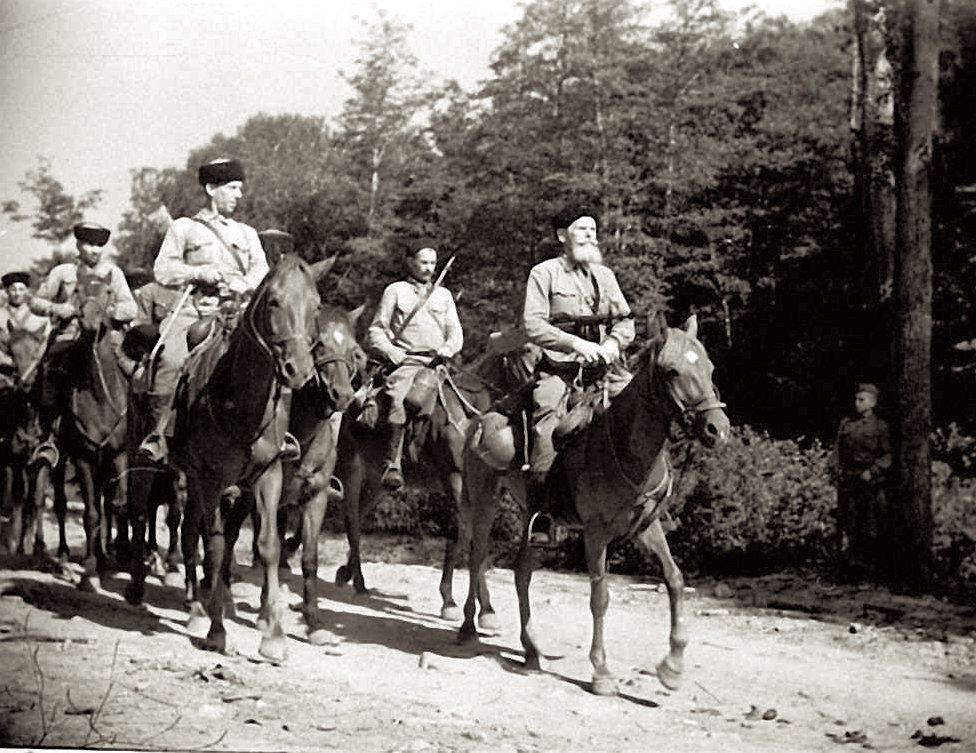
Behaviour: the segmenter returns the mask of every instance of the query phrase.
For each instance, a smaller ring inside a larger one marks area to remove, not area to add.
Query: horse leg
[[[362,495],[365,478],[364,458],[358,453],[349,461],[342,475],[345,490],[344,509],[344,520],[349,551],[346,564],[337,570],[335,579],[336,585],[341,586],[352,580],[355,592],[364,595],[369,593],[364,580],[361,564],[361,510]]]
[[[659,520],[655,520],[647,529],[637,535],[637,540],[646,551],[654,553],[661,562],[668,592],[670,609],[670,652],[657,666],[657,675],[662,684],[669,689],[674,690],[680,688],[683,672],[683,653],[688,642],[688,638],[683,617],[683,598],[684,584],[683,575],[672,557],[665,533]]]
[[[179,565],[177,552],[180,542],[180,527],[187,505],[187,483],[186,476],[180,472],[170,471],[171,496],[168,503],[166,520],[169,536],[164,579],[164,584],[168,586],[176,586],[180,585]]]
[[[261,557],[259,545],[259,534],[261,526],[260,515],[256,505],[250,509],[250,516],[252,527],[252,542],[251,546],[252,558],[251,566],[255,568],[259,567],[261,563]]]
[[[95,483],[95,470],[87,460],[76,459],[76,470],[84,507],[83,524],[86,539],[85,554],[83,560],[83,575],[78,587],[85,591],[97,591],[100,587],[100,575],[103,567],[101,539],[103,531]]]
[[[494,497],[484,496],[473,502],[469,489],[464,488],[464,503],[459,508],[459,529],[466,526],[471,532],[471,541],[468,561],[469,579],[469,587],[463,610],[464,619],[459,630],[459,641],[474,643],[478,642],[478,634],[475,625],[476,604],[481,584],[484,578],[488,563],[488,544],[491,530],[497,510]],[[476,510],[474,505],[484,505]]]
[[[280,540],[277,528],[277,509],[282,487],[282,474],[280,460],[276,460],[261,476],[254,485],[253,491],[261,522],[258,544],[264,571],[264,576],[258,622],[263,634],[259,649],[261,655],[274,662],[282,662],[286,656],[287,646],[281,620],[278,568],[280,553]]]
[[[65,479],[66,473],[65,458],[63,453],[58,463],[52,470],[46,463],[41,464],[41,470],[38,478],[44,472],[45,480],[41,493],[41,498],[43,506],[43,495],[46,490],[48,477],[52,488],[54,507],[58,523],[59,535],[58,556],[63,562],[67,562],[70,552],[67,542],[66,525],[67,507],[66,484]],[[76,470],[76,475],[80,475]]]
[[[221,652],[226,651],[226,630],[224,626],[224,610],[228,595],[222,574],[226,553],[225,522],[225,506],[220,498],[221,490],[209,484],[201,489],[202,500],[217,500],[212,509],[204,517],[205,544],[206,550],[204,565],[211,587],[207,607],[207,613],[210,620],[210,627],[202,645],[206,650]]]
[[[301,565],[303,580],[303,593],[304,615],[307,636],[311,645],[323,645],[334,642],[334,636],[325,626],[318,604],[318,543],[319,533],[327,508],[327,496],[326,487],[318,489],[302,506],[301,525],[302,544]],[[332,468],[322,476],[328,481]]]
[[[10,554],[23,552],[23,536],[24,530],[23,526],[24,500],[14,493],[14,476],[15,472],[13,466],[5,466],[3,470],[3,510],[10,510],[10,518],[7,531],[7,549]]]
[[[606,664],[604,629],[604,622],[610,599],[607,581],[606,553],[607,541],[602,531],[596,532],[586,529],[584,533],[585,554],[590,581],[590,609],[592,617],[592,638],[589,656],[593,668],[592,691],[598,695],[615,695],[617,691],[616,681]]]
[[[153,474],[134,468],[132,473],[127,474],[126,481],[128,505],[128,517],[132,529],[131,534],[132,547],[129,565],[130,581],[124,592],[126,600],[133,605],[141,604],[145,593],[145,580],[147,572],[146,561],[146,541],[147,523],[151,530],[155,525],[155,508],[149,513],[150,498],[154,481]],[[148,539],[153,540],[154,536],[151,532]]]
[[[187,506],[184,514],[180,539],[184,562],[185,576],[185,597],[184,602],[189,611],[189,615],[187,627],[190,632],[199,632],[206,617],[200,598],[200,588],[198,580],[197,563],[200,534],[201,508],[194,489],[190,488],[188,492]]]

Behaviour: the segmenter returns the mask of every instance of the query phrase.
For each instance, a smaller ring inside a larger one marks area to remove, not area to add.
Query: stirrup
[[[302,453],[301,445],[295,436],[289,432],[286,432],[278,453],[278,457],[284,462],[300,460]]]
[[[565,526],[556,523],[552,516],[539,510],[530,517],[527,529],[527,542],[530,547],[546,549],[560,546],[568,538],[568,532]]]
[[[395,465],[392,461],[388,461],[385,465],[384,470],[381,476],[381,485],[390,489],[398,489],[402,487],[404,482],[402,471],[399,465]]]
[[[48,439],[36,447],[29,460],[29,464],[46,463],[53,469],[57,466],[60,460],[60,454],[56,445],[52,440]]]
[[[157,463],[165,460],[168,454],[168,450],[165,435],[153,433],[146,438],[139,446],[139,452],[143,454],[151,462]]]

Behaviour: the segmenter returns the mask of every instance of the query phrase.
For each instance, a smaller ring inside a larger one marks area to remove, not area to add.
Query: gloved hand
[[[208,284],[217,284],[223,280],[223,273],[218,269],[211,266],[204,266],[195,271],[195,281],[197,281]]]

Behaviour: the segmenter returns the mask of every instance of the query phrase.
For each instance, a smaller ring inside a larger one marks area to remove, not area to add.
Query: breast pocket
[[[550,297],[550,304],[551,314],[559,314],[576,315],[580,313],[581,307],[579,297],[575,292],[571,292],[553,291]]]
[[[187,244],[183,254],[185,263],[192,265],[201,265],[210,263],[214,260],[213,248],[213,244],[209,243],[195,243],[193,244]]]

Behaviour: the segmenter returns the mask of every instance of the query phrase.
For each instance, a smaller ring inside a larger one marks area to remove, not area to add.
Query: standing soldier
[[[130,322],[137,315],[137,306],[122,270],[102,253],[110,237],[109,229],[93,223],[79,223],[73,229],[78,255],[76,261],[56,265],[41,284],[29,304],[34,313],[50,316],[53,321],[53,328],[39,374],[41,381],[39,415],[42,431],[47,437],[38,447],[31,459],[57,465],[59,456],[54,438],[58,418],[66,407],[71,385],[70,356],[80,332],[74,300],[76,292],[81,298],[92,296],[95,286],[107,285],[110,294],[106,317],[121,324]],[[110,335],[117,350],[121,344],[121,332],[115,328]]]
[[[533,393],[532,444],[530,460],[531,480],[537,484],[544,479],[555,457],[552,434],[563,414],[571,384],[578,379],[587,384],[608,377],[608,396],[614,397],[629,383],[630,375],[624,368],[620,355],[634,341],[635,329],[629,306],[612,271],[602,263],[597,241],[596,214],[575,204],[553,216],[552,227],[562,248],[560,255],[537,264],[530,271],[526,289],[523,313],[523,326],[527,339],[541,350],[537,364],[528,364],[538,375]]]
[[[448,289],[432,281],[437,261],[437,252],[432,241],[422,240],[407,246],[405,252],[406,278],[386,287],[368,331],[368,344],[383,360],[395,368],[386,378],[386,393],[390,399],[388,420],[391,425],[391,436],[382,478],[383,484],[394,489],[403,485],[401,459],[406,420],[405,398],[416,376],[436,358],[451,358],[460,352],[463,345],[463,334],[453,297]]]
[[[871,568],[878,564],[880,533],[886,517],[886,499],[884,486],[892,461],[888,424],[874,414],[880,390],[873,384],[865,383],[857,386],[854,404],[857,417],[845,417],[840,423],[831,464],[836,473],[838,498],[837,515],[839,555],[844,566],[852,569]],[[847,548],[843,547],[843,537],[847,538]]]
[[[200,166],[198,180],[207,197],[207,205],[192,217],[174,219],[167,232],[153,267],[155,281],[162,285],[180,291],[175,306],[161,326],[161,346],[149,403],[155,429],[140,447],[151,460],[161,460],[167,455],[166,436],[171,430],[171,404],[183,365],[188,355],[187,330],[201,317],[188,292],[196,284],[218,285],[222,297],[243,299],[254,291],[269,270],[264,251],[255,229],[230,217],[242,198],[245,176],[243,165],[236,160],[219,159]]]

